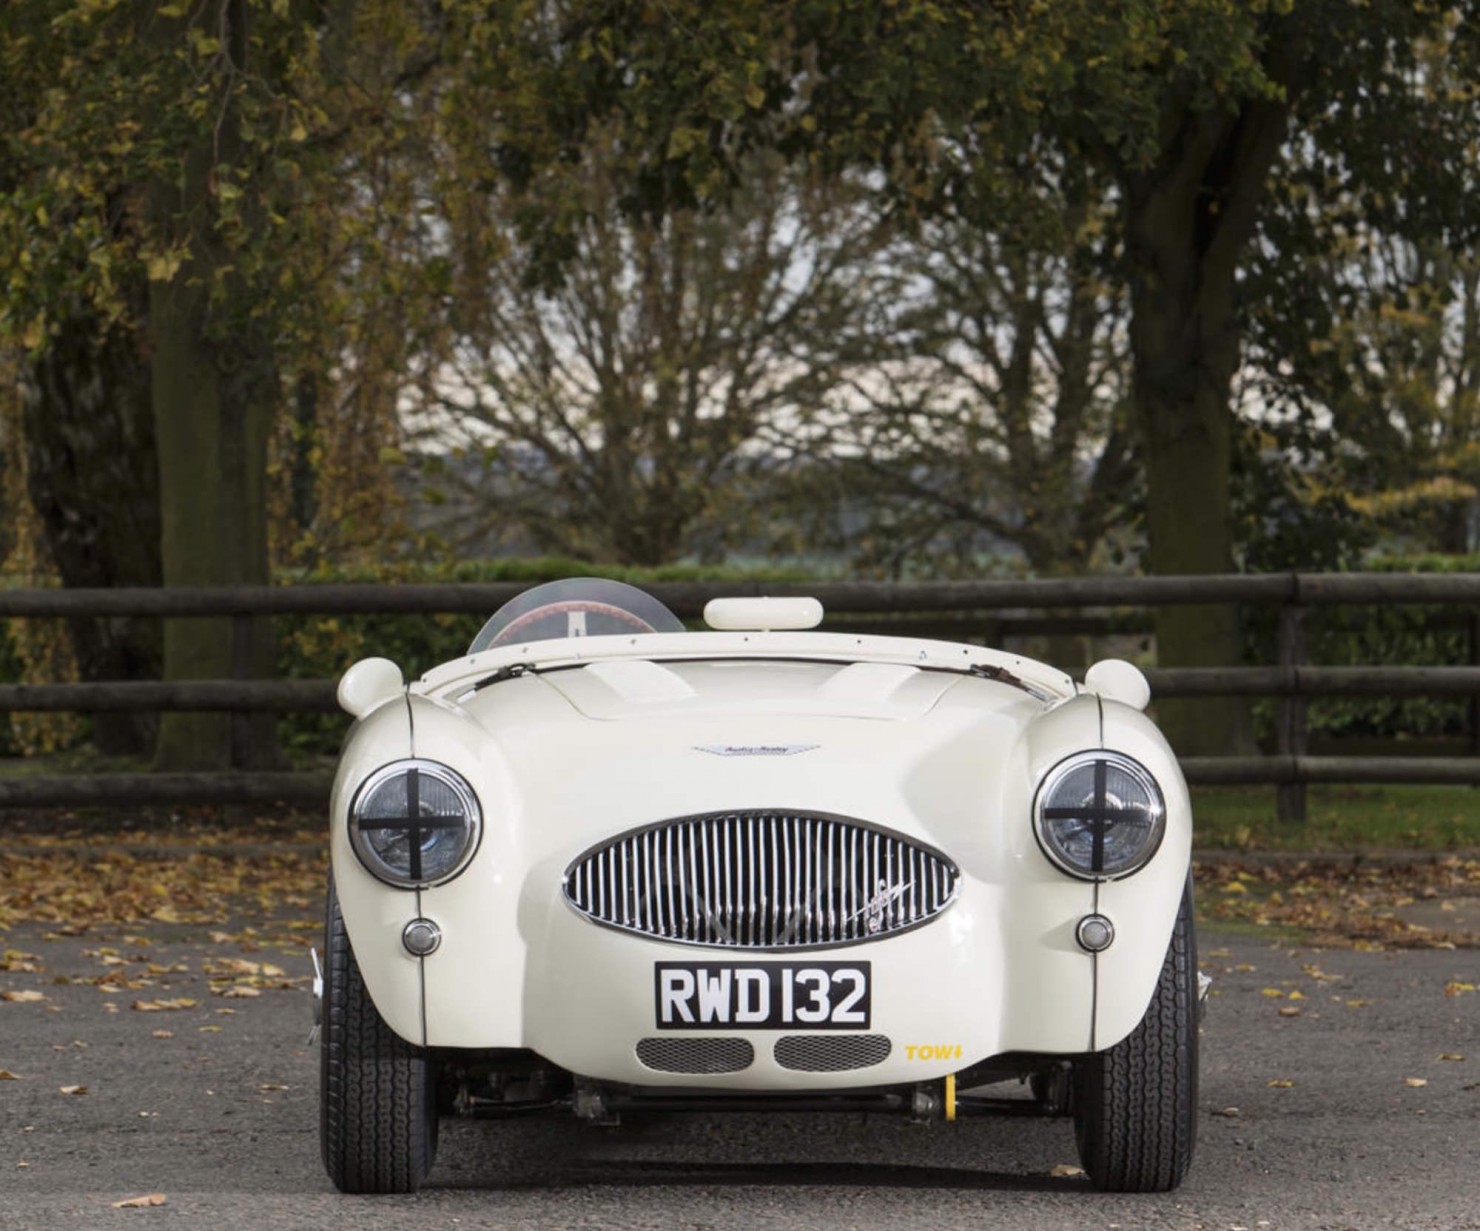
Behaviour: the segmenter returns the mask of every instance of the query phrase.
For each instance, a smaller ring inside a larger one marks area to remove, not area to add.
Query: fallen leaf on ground
[[[7,991],[2,995],[5,1001],[16,1003],[32,1003],[45,1001],[47,996],[36,990],[25,989],[21,990]]]
[[[166,1029],[156,1029],[151,1032],[151,1037],[158,1039],[168,1039],[174,1037],[174,1032]]]
[[[197,1001],[187,997],[166,999],[158,999],[150,1001],[136,1000],[130,1005],[133,1010],[144,1012],[154,1012],[189,1009],[197,1006]]]
[[[1319,982],[1334,982],[1343,980],[1347,977],[1342,974],[1327,973],[1315,964],[1302,966],[1303,972]]]
[[[263,968],[262,964],[244,959],[234,958],[222,958],[205,962],[203,968],[207,973],[218,974],[245,975],[254,975],[262,973]]]
[[[1452,997],[1475,992],[1476,985],[1468,982],[1452,981],[1446,984],[1444,991],[1446,995]]]
[[[1285,1089],[1294,1087],[1295,1081],[1288,1079],[1272,1079],[1266,1083],[1269,1088]]]
[[[1408,1077],[1403,1080],[1405,1085],[1412,1088],[1421,1088],[1428,1084],[1427,1079],[1412,1077]]]
[[[1083,1169],[1075,1165],[1067,1164],[1057,1164],[1050,1170],[1049,1175],[1055,1178],[1066,1178],[1079,1177],[1085,1175]]]
[[[1451,900],[1458,890],[1468,897],[1479,878],[1473,862],[1452,856],[1397,865],[1383,863],[1357,864],[1330,858],[1276,864],[1244,861],[1234,857],[1198,865],[1194,870],[1199,886],[1208,890],[1199,903],[1206,916],[1255,926],[1299,929],[1320,944],[1340,945],[1363,951],[1382,951],[1394,947],[1450,948],[1476,945],[1480,929],[1468,927],[1451,911],[1443,917],[1451,932],[1420,924],[1402,913],[1416,901]]]
[[[0,921],[40,924],[44,937],[85,936],[93,926],[133,925],[121,944],[147,945],[149,937],[135,935],[140,924],[201,924],[213,928],[213,943],[231,943],[243,938],[223,926],[232,914],[280,910],[287,900],[319,901],[327,868],[322,835],[299,833],[296,826],[264,836],[259,822],[247,829],[213,824],[165,834],[153,830],[135,835],[107,830],[80,841],[69,841],[63,850],[45,835],[27,835],[17,849],[7,852],[6,875],[0,879]],[[12,962],[36,962],[36,957],[17,953]],[[121,848],[148,846],[148,855]],[[246,844],[251,850],[228,849]]]
[[[7,1069],[0,1069],[0,1080],[21,1080],[20,1077]]]
[[[59,1092],[65,1095],[85,1095],[88,1088],[84,1085],[71,1085],[59,1087]]]
[[[163,1206],[168,1199],[164,1193],[151,1193],[145,1195],[126,1199],[112,1203],[112,1208],[141,1208]]]
[[[1453,1061],[1455,1062],[1464,1061],[1464,1055],[1457,1053],[1441,1053],[1438,1058],[1440,1061]]]

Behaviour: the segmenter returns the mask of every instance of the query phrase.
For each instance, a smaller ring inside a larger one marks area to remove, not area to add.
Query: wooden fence
[[[1277,662],[1263,665],[1147,671],[1154,697],[1250,696],[1278,698],[1277,740],[1274,755],[1183,758],[1183,769],[1191,783],[1276,784],[1282,816],[1303,816],[1305,784],[1313,782],[1480,783],[1480,756],[1364,757],[1308,756],[1305,716],[1307,699],[1319,696],[1459,696],[1480,699],[1480,664],[1427,667],[1321,667],[1307,663],[1304,629],[1307,611],[1316,606],[1462,605],[1480,612],[1480,574],[1286,574],[919,583],[661,583],[645,587],[682,617],[696,617],[709,597],[808,594],[822,599],[830,627],[908,630],[925,635],[972,628],[992,644],[1006,631],[1068,631],[1084,625],[1061,614],[1191,604],[1270,606],[1278,610]],[[175,589],[0,590],[0,618],[109,617],[225,617],[230,623],[236,679],[0,685],[0,711],[213,711],[234,714],[240,731],[249,712],[333,712],[334,680],[253,680],[245,667],[253,621],[285,614],[489,614],[527,586],[504,584],[344,585]],[[323,806],[331,782],[328,774],[234,771],[205,774],[101,774],[66,777],[0,776],[0,807],[281,801]],[[1480,623],[1471,618],[1471,646],[1480,645]]]

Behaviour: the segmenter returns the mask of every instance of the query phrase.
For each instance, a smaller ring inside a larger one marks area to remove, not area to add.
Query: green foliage
[[[1475,88],[1480,41],[1473,5],[1395,12],[1387,41],[1332,49],[1324,63],[1319,110],[1306,100],[1296,108],[1312,139],[1291,145],[1275,177],[1248,273],[1245,317],[1260,400],[1289,420],[1304,421],[1307,468],[1322,470],[1327,487],[1403,551],[1429,546],[1460,553],[1474,546],[1467,522],[1480,482],[1480,238],[1473,201],[1480,188],[1480,97]]]
[[[496,7],[465,0],[446,6],[449,43],[464,50],[445,100],[446,133],[453,151],[497,150],[502,167],[519,188],[546,192],[548,209],[529,211],[527,236],[555,275],[572,254],[564,244],[580,214],[561,185],[574,174],[592,125],[620,121],[630,207],[646,216],[723,199],[743,180],[744,159],[756,148],[772,148],[827,170],[864,164],[885,169],[886,191],[902,203],[937,204],[963,181],[1018,162],[1049,127],[1065,131],[1075,156],[1102,152],[1126,166],[1147,166],[1162,154],[1165,107],[1171,102],[1211,111],[1278,91],[1261,58],[1272,25],[1289,13],[1288,4],[1231,0],[1167,0],[1154,4],[1067,0],[1027,5],[985,5],[969,0],[775,0],[676,0],[657,7],[574,0],[551,11],[531,0]]]
[[[1243,425],[1236,435],[1233,469],[1235,536],[1242,571],[1255,573],[1285,571],[1335,571],[1356,569],[1376,541],[1371,522],[1352,505],[1326,450],[1330,441],[1303,416],[1290,419]],[[1266,619],[1265,636],[1271,635],[1273,624]]]
[[[1415,786],[1312,784],[1308,789],[1307,820],[1298,824],[1278,819],[1275,787],[1192,787],[1195,847],[1243,851],[1286,850],[1317,854],[1400,849],[1442,850],[1474,849],[1480,836],[1480,793],[1468,786],[1429,785]]]
[[[67,313],[85,305],[106,326],[128,314],[133,284],[202,282],[217,308],[228,305],[230,279],[254,288],[247,318],[303,321],[316,263],[283,260],[303,236],[303,218],[294,214],[312,155],[307,139],[313,101],[304,92],[317,70],[315,33],[283,4],[268,0],[165,6],[12,0],[0,20],[9,113],[4,151],[8,182],[0,194],[0,245],[13,260],[0,308],[0,332],[39,352]],[[243,326],[246,320],[218,310],[207,323],[213,337]],[[196,250],[203,243],[218,244],[224,259],[200,266]],[[192,167],[185,152],[202,146],[215,152],[207,168]],[[145,189],[162,184],[169,206],[146,208]],[[186,179],[207,173],[205,199],[195,200]]]
[[[1376,607],[1314,607],[1306,616],[1307,655],[1311,666],[1450,666],[1471,664],[1471,610],[1463,607],[1425,605]],[[1312,740],[1411,740],[1459,738],[1470,733],[1470,701],[1464,697],[1419,697],[1397,698],[1328,697],[1310,700],[1307,710],[1307,729]],[[1372,558],[1361,563],[1364,570],[1395,573],[1480,572],[1480,555]],[[1262,610],[1249,624],[1249,662],[1277,662],[1274,613]],[[1264,739],[1272,738],[1276,703],[1262,700],[1255,710]]]

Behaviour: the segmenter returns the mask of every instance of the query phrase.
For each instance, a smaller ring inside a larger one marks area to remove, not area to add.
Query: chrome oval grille
[[[584,854],[567,869],[563,890],[575,909],[604,925],[676,942],[719,947],[778,950],[841,945],[880,938],[917,926],[945,909],[956,892],[957,869],[943,854],[896,834],[846,818],[765,810],[683,817],[624,834]]]

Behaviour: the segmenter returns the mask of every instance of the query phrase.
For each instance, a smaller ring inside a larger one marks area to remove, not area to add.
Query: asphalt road
[[[309,1047],[306,934],[265,928],[255,936],[155,925],[144,940],[102,935],[45,939],[40,928],[18,927],[0,937],[10,970],[0,973],[0,993],[41,993],[0,1004],[0,1228],[143,1227],[234,1228],[661,1228],[665,1231],[716,1231],[721,1228],[1247,1228],[1480,1228],[1480,992],[1480,954],[1471,949],[1388,953],[1299,950],[1204,932],[1203,967],[1216,978],[1204,1029],[1199,1151],[1185,1186],[1170,1196],[1104,1196],[1054,1169],[1075,1161],[1069,1122],[1014,1118],[919,1126],[888,1118],[824,1115],[667,1117],[606,1130],[563,1119],[512,1124],[444,1121],[440,1153],[427,1190],[412,1198],[347,1198],[332,1191],[317,1157],[317,1060]],[[163,1193],[162,1205],[114,1209],[114,1202]]]

